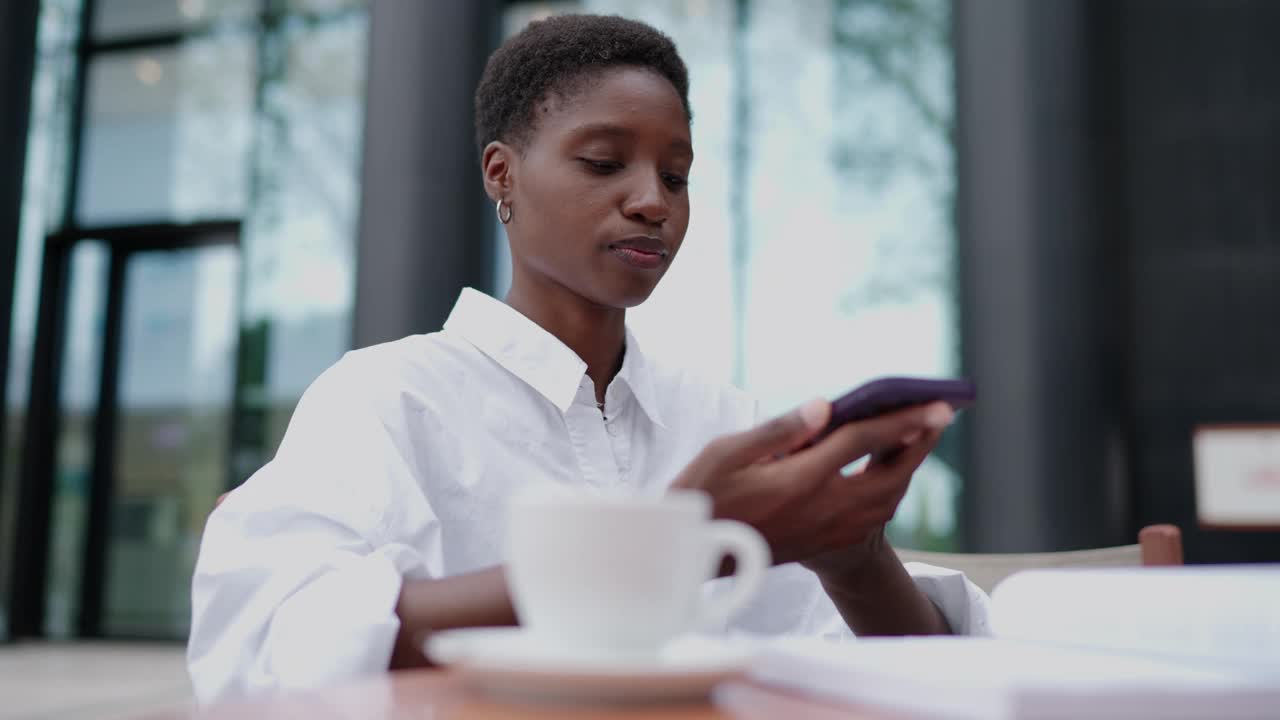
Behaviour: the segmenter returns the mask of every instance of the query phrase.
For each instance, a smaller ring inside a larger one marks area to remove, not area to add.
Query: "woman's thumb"
[[[829,420],[831,411],[830,403],[826,399],[815,398],[796,409],[773,418],[751,429],[732,436],[727,449],[731,459],[740,463],[750,462],[787,452],[801,446],[818,434],[826,425]]]

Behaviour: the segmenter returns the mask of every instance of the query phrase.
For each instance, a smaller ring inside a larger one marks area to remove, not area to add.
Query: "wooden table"
[[[575,720],[833,720],[890,720],[889,714],[832,705],[743,682],[729,682],[717,688],[713,702],[622,707],[569,707],[561,705],[517,705],[486,699],[469,692],[457,678],[446,672],[421,670],[391,673],[386,676],[319,691],[287,694],[210,706],[203,710],[147,716],[148,720],[260,720],[268,718],[305,718],[314,720],[549,720],[560,717]]]

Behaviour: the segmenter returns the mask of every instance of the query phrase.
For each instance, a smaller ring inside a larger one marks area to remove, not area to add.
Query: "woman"
[[[758,600],[725,629],[758,633],[824,635],[963,632],[980,629],[986,599],[960,575],[929,567],[911,576],[884,540],[883,530],[918,467],[952,417],[941,403],[843,427],[810,447],[799,449],[825,425],[831,408],[821,399],[756,427],[755,405],[737,390],[672,369],[644,353],[625,328],[625,312],[649,296],[681,248],[689,217],[687,180],[693,160],[686,68],[669,39],[649,26],[615,17],[563,16],[532,24],[493,53],[475,96],[483,183],[510,238],[513,282],[505,303],[464,290],[443,331],[353,352],[319,377],[300,402],[276,457],[223,503],[208,521],[194,580],[189,666],[201,700],[424,663],[419,647],[427,629],[516,623],[499,562],[499,523],[504,500],[513,489],[532,480],[601,487],[663,488],[672,484],[709,492],[717,515],[750,522],[769,540],[777,562]],[[899,449],[851,480],[839,469],[871,452]]]

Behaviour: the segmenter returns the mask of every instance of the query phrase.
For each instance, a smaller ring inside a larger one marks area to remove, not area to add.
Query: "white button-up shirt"
[[[751,427],[757,420],[757,405],[738,389],[668,367],[645,355],[629,332],[622,368],[607,389],[602,413],[584,362],[566,345],[509,306],[473,290],[463,291],[443,330],[349,353],[315,381],[300,400],[275,458],[227,498],[207,521],[193,582],[193,620],[188,649],[189,670],[202,702],[269,689],[308,686],[385,670],[398,629],[395,607],[403,578],[440,578],[500,564],[503,504],[516,488],[537,481],[579,487],[661,492],[712,438]],[[848,637],[849,631],[814,575],[795,563],[772,568],[757,599],[737,614],[723,630],[756,634]],[[957,632],[985,632],[987,597],[960,574],[926,566],[909,567],[919,587],[934,601]],[[720,592],[724,581],[711,581],[707,592]]]

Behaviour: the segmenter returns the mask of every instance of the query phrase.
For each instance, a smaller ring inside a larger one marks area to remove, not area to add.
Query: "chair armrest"
[[[1180,529],[1174,525],[1166,524],[1158,524],[1142,528],[1139,533],[1139,542],[1142,553],[1142,565],[1147,566],[1161,566],[1180,565],[1184,564],[1182,543]]]

